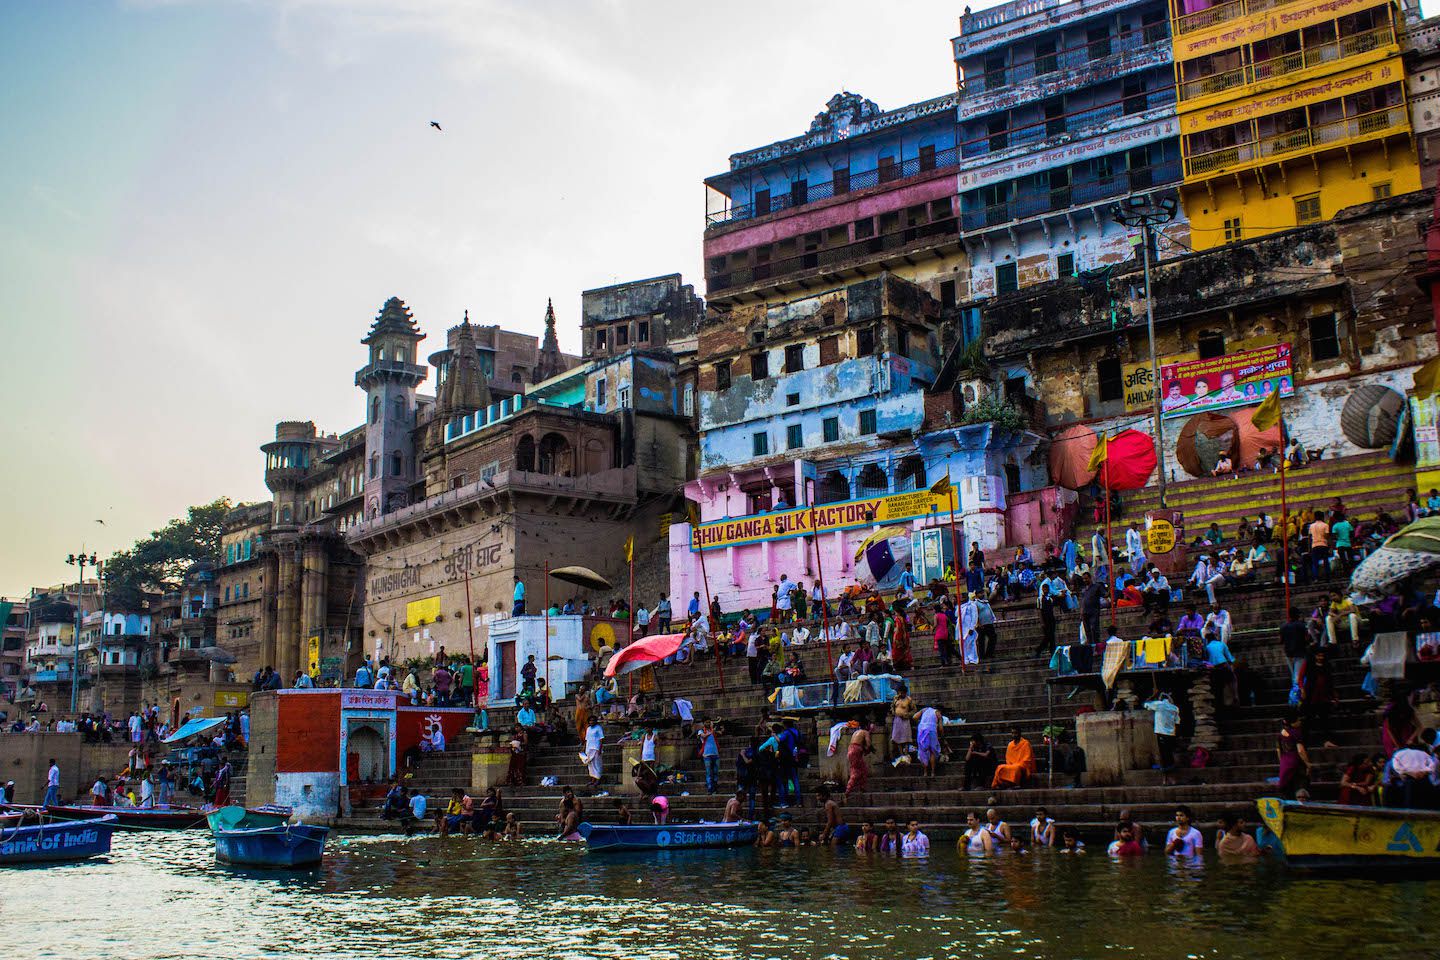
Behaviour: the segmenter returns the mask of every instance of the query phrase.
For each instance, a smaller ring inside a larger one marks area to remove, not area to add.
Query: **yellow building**
[[[1406,95],[1406,75],[1400,52],[1405,28],[1419,13],[1396,0],[1233,0],[1201,6],[1207,0],[1170,0],[1184,175],[1182,197],[1195,249],[1204,249],[1330,218],[1346,207],[1422,188]]]

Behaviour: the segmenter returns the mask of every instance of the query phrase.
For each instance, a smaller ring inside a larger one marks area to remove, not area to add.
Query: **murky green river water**
[[[875,860],[819,849],[591,856],[582,847],[535,840],[509,846],[459,838],[333,837],[323,869],[295,875],[239,871],[215,865],[208,835],[117,835],[110,860],[42,869],[0,870],[0,958],[242,958],[263,957],[404,958],[878,958],[904,960],[935,957],[1140,958],[1415,958],[1436,956],[1434,925],[1440,880],[1304,879],[1267,864],[1179,866],[1158,855],[1123,865],[1097,855],[1075,858],[1044,854],[984,860],[963,859],[943,845],[929,861]]]

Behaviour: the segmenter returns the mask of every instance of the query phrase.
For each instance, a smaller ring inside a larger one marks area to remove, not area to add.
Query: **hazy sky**
[[[700,289],[705,176],[724,170],[729,153],[802,133],[829,97],[844,86],[892,108],[954,89],[949,47],[963,3],[855,0],[706,3],[667,0],[310,0],[83,3],[60,0],[0,0],[0,316],[5,342],[3,446],[10,458],[0,508],[0,593],[13,596],[70,574],[63,557],[83,546],[103,554],[130,543],[195,502],[266,498],[259,447],[280,419],[313,419],[322,430],[348,429],[364,416],[352,374],[364,361],[358,340],[386,297],[397,294],[411,306],[432,351],[467,307],[473,319],[539,334],[547,296],[555,298],[562,348],[577,352],[580,290],[679,270]]]

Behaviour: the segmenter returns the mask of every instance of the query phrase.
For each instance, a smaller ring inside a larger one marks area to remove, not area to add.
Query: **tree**
[[[116,552],[106,561],[104,569],[106,593],[110,603],[120,607],[138,608],[145,592],[157,592],[174,588],[194,563],[205,561],[218,564],[221,559],[221,538],[225,517],[231,509],[231,500],[222,497],[210,503],[189,508],[185,517],[174,519],[129,549]]]

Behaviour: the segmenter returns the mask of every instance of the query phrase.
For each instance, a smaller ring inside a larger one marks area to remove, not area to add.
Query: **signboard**
[[[1435,488],[1440,489],[1440,407],[1435,396],[1423,398],[1410,397],[1410,405],[1413,423],[1416,464],[1416,485],[1423,498],[1427,489]]]
[[[399,695],[398,691],[392,691],[348,689],[341,693],[341,709],[387,709],[396,707]]]
[[[441,598],[437,595],[406,603],[406,625],[415,626],[433,622],[439,617],[441,610]]]
[[[319,679],[325,682],[338,682],[342,679],[341,674],[341,657],[325,657],[320,660]]]
[[[1122,369],[1124,395],[1127,412],[1144,411],[1151,410],[1153,403],[1153,393],[1152,370],[1149,360],[1129,364]],[[1176,364],[1197,359],[1195,352],[1166,356],[1159,359],[1159,365]]]
[[[692,529],[691,551],[710,550],[909,520],[949,510],[949,497],[932,494],[927,488],[918,491],[786,510],[706,523]]]
[[[1176,538],[1175,528],[1169,520],[1158,518],[1153,518],[1147,521],[1146,540],[1146,554],[1167,554],[1174,549]]]
[[[313,677],[317,675],[319,671],[320,661],[320,636],[311,636],[308,640],[308,654],[307,673]]]
[[[237,709],[246,707],[248,703],[248,692],[244,691],[227,692],[223,691],[217,691],[214,697],[214,707],[228,709]]]
[[[1165,418],[1170,418],[1258,403],[1277,390],[1283,398],[1294,394],[1291,346],[1288,342],[1256,350],[1162,366],[1161,376],[1164,392],[1162,407]]]
[[[1297,84],[1266,95],[1239,100],[1184,114],[1180,119],[1182,135],[1212,128],[1226,126],[1265,115],[1286,111],[1309,104],[1335,99],[1375,87],[1404,81],[1404,72],[1401,59],[1397,57],[1390,60],[1369,65],[1307,83]]]
[[[1223,21],[1209,28],[1178,34],[1174,40],[1174,60],[1181,61],[1295,31],[1340,18],[1377,5],[1375,0],[1315,0],[1308,4],[1283,4],[1280,8],[1253,14],[1245,18]]]
[[[1030,154],[1018,154],[1007,160],[983,166],[983,158],[976,158],[974,168],[961,170],[958,178],[959,190],[963,192],[995,182],[1012,179],[1059,166],[1072,164],[1085,159],[1135,147],[1177,135],[1178,126],[1175,118],[1171,116],[1163,119],[1055,148]]]

